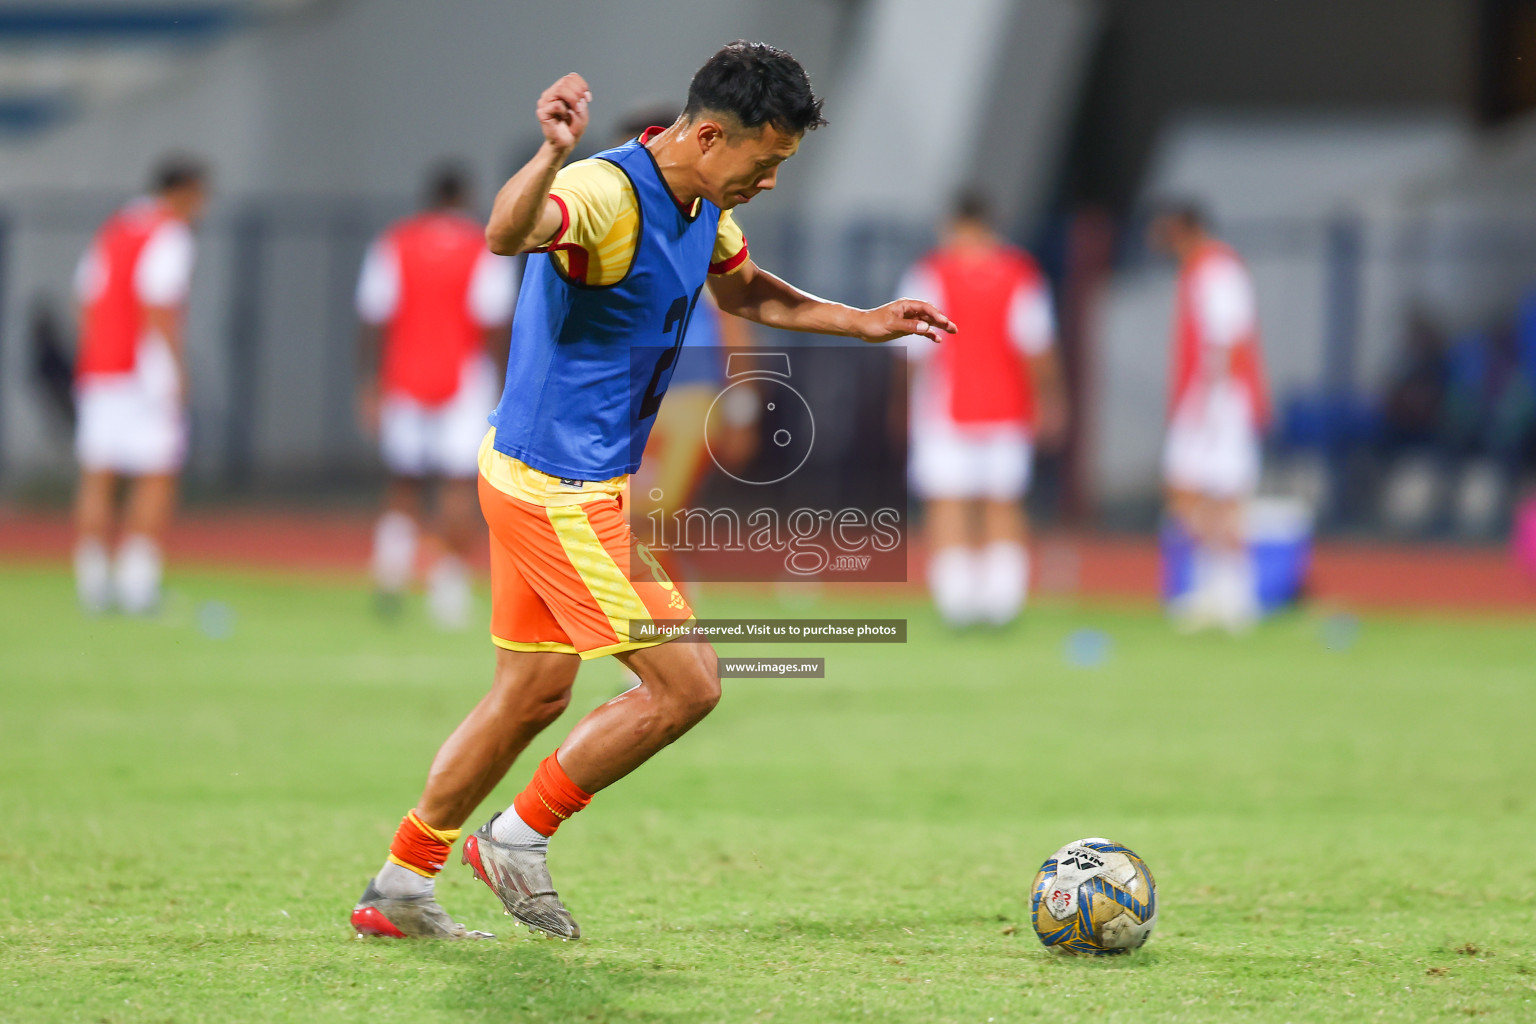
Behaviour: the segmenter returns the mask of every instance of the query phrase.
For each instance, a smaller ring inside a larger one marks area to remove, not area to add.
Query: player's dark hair
[[[430,207],[439,208],[467,205],[470,193],[470,175],[466,166],[458,161],[442,161],[428,172],[424,194],[425,202]]]
[[[690,120],[706,110],[727,114],[753,130],[769,124],[781,132],[798,135],[827,123],[822,116],[823,101],[813,94],[809,77],[798,61],[787,52],[766,44],[738,40],[721,47],[696,73],[690,85],[685,112]]]
[[[192,185],[201,185],[206,183],[209,174],[207,164],[197,157],[182,152],[164,156],[157,162],[150,176],[150,189],[156,193],[164,193]]]
[[[658,103],[651,103],[631,109],[621,116],[616,126],[615,133],[619,141],[624,142],[639,136],[652,126],[670,126],[678,117],[677,107]]]
[[[974,222],[982,224],[991,224],[993,217],[993,206],[987,193],[975,186],[964,188],[956,197],[952,207],[952,215],[954,219]]]

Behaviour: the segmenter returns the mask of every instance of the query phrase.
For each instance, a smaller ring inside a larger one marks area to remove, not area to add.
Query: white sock
[[[1012,541],[996,541],[983,548],[979,557],[981,572],[980,600],[982,617],[991,624],[1002,625],[1012,621],[1022,609],[1026,601],[1030,563],[1029,553],[1025,545]]]
[[[936,550],[930,557],[928,568],[929,587],[936,607],[942,617],[952,626],[962,626],[974,622],[980,613],[979,603],[980,561],[970,548],[962,546],[951,546]]]
[[[519,848],[544,848],[548,846],[549,839],[526,824],[518,815],[514,807],[510,806],[493,823],[491,831],[492,838],[501,843]]]
[[[433,895],[435,886],[435,878],[425,877],[390,860],[386,860],[384,865],[377,874],[374,881],[374,887],[385,897],[399,899]]]
[[[114,570],[116,598],[123,611],[131,614],[140,615],[152,613],[159,603],[162,572],[162,562],[159,546],[149,537],[142,535],[130,535],[123,540],[118,548]]]
[[[1225,624],[1239,627],[1251,624],[1258,616],[1256,584],[1251,557],[1247,550],[1221,551],[1214,556],[1216,583],[1214,589],[1214,605]]]
[[[1219,557],[1217,552],[1203,544],[1196,543],[1193,548],[1190,587],[1186,594],[1187,603],[1193,608],[1208,609],[1214,605],[1220,583]]]
[[[434,564],[429,574],[428,605],[430,613],[441,628],[452,630],[461,630],[468,627],[472,606],[472,594],[468,569],[458,557],[444,553]]]
[[[112,599],[111,560],[104,544],[98,538],[83,538],[78,541],[74,551],[74,568],[77,597],[82,608],[89,613],[100,613],[107,609]]]
[[[411,580],[416,556],[418,531],[413,518],[400,512],[390,511],[380,517],[375,527],[372,561],[372,571],[375,583],[380,590],[389,593],[398,593],[404,590]]]

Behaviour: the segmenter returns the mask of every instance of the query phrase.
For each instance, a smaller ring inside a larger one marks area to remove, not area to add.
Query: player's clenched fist
[[[545,140],[551,145],[563,151],[572,150],[588,125],[588,106],[592,98],[589,86],[579,74],[569,72],[542,93],[537,104],[537,115]]]

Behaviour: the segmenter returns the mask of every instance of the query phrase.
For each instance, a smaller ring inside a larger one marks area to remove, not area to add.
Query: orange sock
[[[586,806],[593,797],[571,781],[557,760],[558,751],[541,762],[528,786],[514,799],[513,808],[524,823],[542,835],[551,836],[563,821]]]
[[[448,859],[452,844],[460,835],[461,829],[443,830],[435,829],[422,820],[413,808],[405,817],[398,828],[390,849],[389,861],[427,878],[433,877],[442,870]]]

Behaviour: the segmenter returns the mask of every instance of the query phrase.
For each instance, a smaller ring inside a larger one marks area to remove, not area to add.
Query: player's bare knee
[[[701,656],[710,709],[717,705],[722,695],[717,654],[711,645],[705,644],[701,646]]]
[[[560,693],[540,699],[533,705],[529,717],[542,728],[551,724],[559,718],[569,706],[571,699],[571,690],[567,689]]]
[[[710,679],[695,695],[692,710],[696,720],[701,719],[710,713],[718,704],[721,697],[721,690],[718,679]]]
[[[507,712],[518,718],[546,725],[559,718],[569,705],[571,698],[571,689],[568,684],[562,685],[550,680],[534,679],[521,679],[499,689],[497,695]]]
[[[696,646],[697,655],[693,671],[690,676],[687,697],[691,716],[696,720],[705,716],[717,706],[722,693],[719,679],[718,658],[712,646],[708,644],[700,644]]]
[[[570,703],[574,669],[563,661],[553,662],[543,658],[510,653],[497,659],[491,698],[500,703],[507,711],[521,718],[548,723],[559,717]]]

